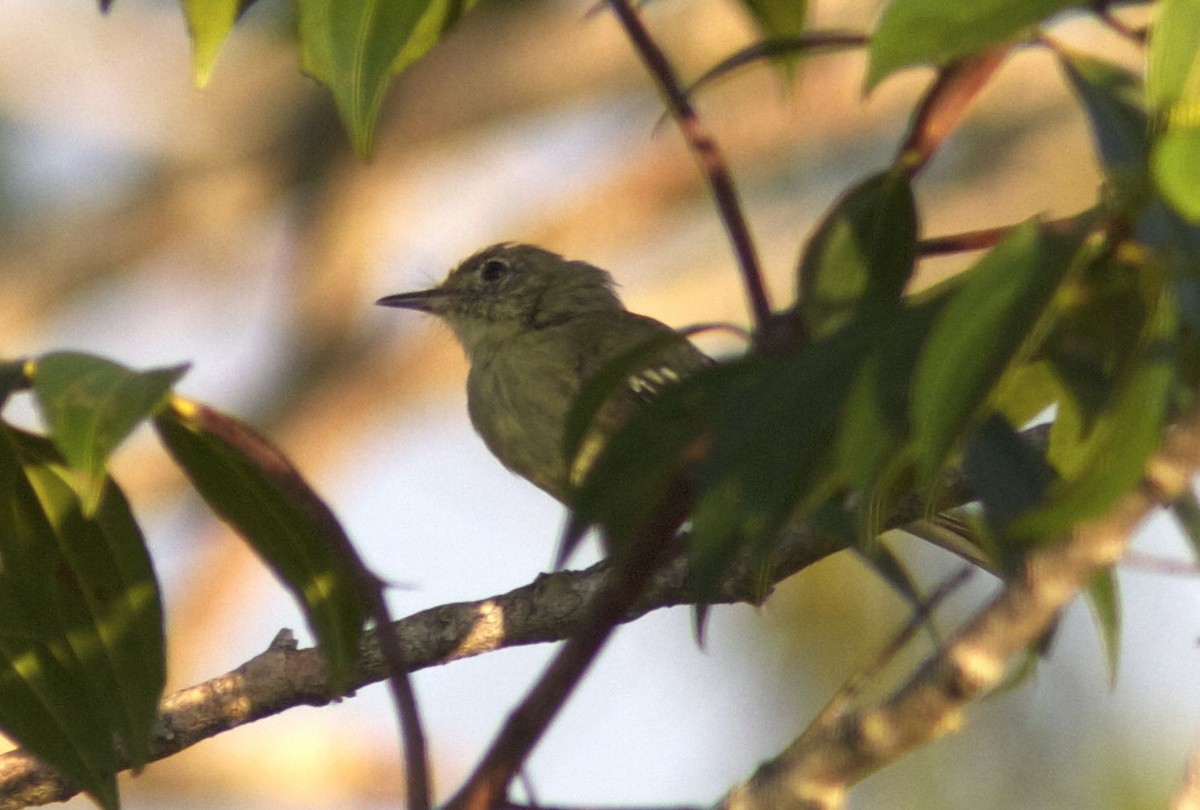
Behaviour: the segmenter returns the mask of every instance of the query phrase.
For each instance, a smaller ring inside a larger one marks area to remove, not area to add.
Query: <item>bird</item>
[[[611,274],[600,268],[529,244],[506,242],[486,247],[456,265],[440,284],[431,288],[385,296],[376,304],[434,314],[447,324],[461,345],[468,361],[467,396],[470,421],[493,455],[508,468],[567,505],[606,441],[636,410],[668,387],[712,363],[709,357],[664,323],[626,309],[617,294]],[[564,433],[573,404],[588,380],[614,362],[652,344],[654,348],[601,405],[574,459],[565,458]]]

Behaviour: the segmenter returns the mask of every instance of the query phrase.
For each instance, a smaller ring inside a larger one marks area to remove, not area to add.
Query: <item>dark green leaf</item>
[[[13,432],[6,427],[0,428],[0,572],[0,615],[5,616],[0,632],[0,727],[25,748],[79,784],[105,808],[117,807],[116,764],[110,697],[98,688],[109,674],[96,636],[80,624],[78,585],[59,548],[59,540],[22,466]]]
[[[733,368],[734,384],[726,388],[714,414],[711,448],[697,468],[698,492],[693,518],[691,570],[700,592],[714,584],[734,557],[743,550],[759,557],[767,555],[788,518],[799,519],[830,495],[837,483],[835,453],[837,426],[867,346],[869,330],[849,329],[806,347],[802,351],[747,359]]]
[[[845,404],[837,438],[836,455],[840,481],[860,493],[857,503],[860,542],[868,542],[880,532],[888,508],[898,494],[911,487],[910,477],[913,460],[909,445],[909,383],[930,326],[949,296],[934,295],[925,301],[907,304],[889,316],[865,325],[871,335],[871,345]]]
[[[962,463],[963,471],[983,505],[985,521],[995,544],[993,551],[1004,573],[1011,574],[1019,570],[1025,549],[1010,538],[1007,527],[1017,518],[1026,514],[1042,503],[1047,489],[1055,478],[1055,473],[1041,453],[1028,444],[1003,417],[993,414],[979,428],[968,443]]]
[[[1114,569],[1108,568],[1099,571],[1093,576],[1086,590],[1086,594],[1093,613],[1105,652],[1109,672],[1110,688],[1115,688],[1119,670],[1121,625],[1121,617],[1118,584]]]
[[[3,408],[11,394],[27,385],[28,381],[25,375],[25,362],[20,360],[0,361],[0,408]]]
[[[37,361],[31,376],[36,400],[52,439],[72,469],[80,473],[84,510],[90,513],[98,503],[105,478],[108,457],[134,427],[161,406],[171,388],[188,368],[183,366],[138,372],[97,356],[71,352],[59,352],[46,355]]]
[[[1065,278],[1082,241],[1082,228],[1067,236],[1041,231],[1033,221],[1019,227],[966,273],[962,284],[944,306],[932,328],[913,381],[912,422],[922,483],[930,486],[942,464],[995,389],[1005,370],[1023,359],[1044,330],[1043,322],[1057,291]]]
[[[1025,29],[1070,6],[1084,4],[1078,0],[974,0],[970,3],[951,0],[893,0],[887,7],[872,39],[870,61],[866,83],[868,90],[895,70],[918,64],[946,65],[964,56],[1018,35]]]
[[[327,662],[334,691],[342,689],[358,667],[359,641],[366,616],[360,573],[349,552],[349,540],[332,512],[277,449],[242,423],[199,404],[177,400],[154,419],[161,440],[212,509],[242,535],[300,601]]]
[[[393,75],[426,53],[476,0],[293,0],[298,22],[304,70],[332,89],[341,116],[360,155],[369,156],[376,123],[385,93]]]
[[[807,326],[814,338],[827,335],[843,327],[854,317],[877,318],[896,308],[903,290],[913,270],[918,226],[915,205],[907,175],[900,171],[893,170],[869,177],[854,187],[834,205],[809,241],[798,270],[799,304]]]
[[[1106,172],[1115,187],[1133,199],[1142,198],[1148,186],[1149,156],[1149,125],[1145,110],[1143,87],[1140,76],[1114,64],[1059,50],[1060,62],[1088,117],[1093,137]]]

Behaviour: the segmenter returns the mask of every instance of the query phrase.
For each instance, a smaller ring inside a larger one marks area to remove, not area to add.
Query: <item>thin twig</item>
[[[624,28],[639,56],[665,96],[669,108],[708,182],[717,208],[728,235],[743,278],[758,336],[765,337],[764,330],[771,321],[772,311],[753,241],[728,169],[717,143],[701,122],[666,55],[652,38],[628,0],[609,0],[609,4]]]

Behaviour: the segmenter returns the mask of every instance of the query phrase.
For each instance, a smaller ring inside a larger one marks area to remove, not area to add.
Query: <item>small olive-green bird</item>
[[[377,304],[432,313],[446,322],[462,345],[470,365],[467,387],[470,421],[491,451],[504,465],[565,503],[606,439],[640,405],[664,387],[709,364],[709,359],[682,336],[655,353],[602,405],[573,465],[568,465],[563,446],[565,424],[576,397],[587,380],[616,359],[673,330],[661,322],[626,310],[615,292],[609,272],[530,245],[505,243],[489,247],[462,261],[436,288],[381,297]]]

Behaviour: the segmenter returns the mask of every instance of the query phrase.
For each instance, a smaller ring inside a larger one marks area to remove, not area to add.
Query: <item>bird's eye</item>
[[[481,279],[486,282],[495,282],[508,272],[510,268],[507,262],[498,258],[491,258],[485,262],[480,272]]]

